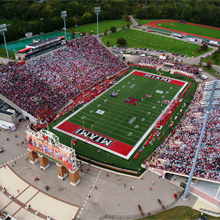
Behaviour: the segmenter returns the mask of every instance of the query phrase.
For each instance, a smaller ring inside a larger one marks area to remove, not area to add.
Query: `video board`
[[[50,137],[52,136],[56,136],[52,133],[47,131],[46,133],[40,132],[35,132],[31,130],[27,130],[26,133],[26,141],[27,139],[29,149],[38,153],[45,156],[46,157],[67,168],[71,170],[75,170],[77,167],[76,165],[75,150],[68,147],[60,143],[55,139]]]

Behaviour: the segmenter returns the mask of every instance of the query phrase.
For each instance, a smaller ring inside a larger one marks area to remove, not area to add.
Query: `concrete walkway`
[[[25,219],[47,219],[48,216],[50,216],[54,219],[59,219],[61,220],[66,219],[70,219],[74,218],[79,213],[80,207],[57,199],[42,192],[25,181],[16,174],[10,167],[5,165],[0,168],[0,189],[6,188],[6,192],[0,193],[0,209],[5,212],[9,213],[15,218],[20,220]],[[12,196],[12,198],[9,197]]]
[[[31,212],[22,207],[22,204],[29,205],[29,203],[35,212],[36,210],[44,216],[50,215],[54,219],[70,219],[78,212],[80,219],[97,219],[105,214],[130,215],[139,214],[138,205],[141,205],[144,212],[149,212],[161,207],[157,199],[161,200],[165,206],[174,201],[172,188],[175,187],[175,191],[181,191],[181,188],[151,172],[146,172],[143,176],[143,180],[139,178],[119,174],[96,167],[85,164],[82,167],[84,171],[90,167],[89,173],[80,172],[80,183],[76,187],[70,186],[70,181],[68,176],[64,181],[58,179],[56,165],[54,162],[50,162],[50,167],[45,172],[41,170],[39,164],[33,165],[29,162],[29,158],[26,152],[27,148],[27,143],[17,146],[16,145],[17,142],[21,142],[25,137],[25,132],[26,121],[22,124],[18,126],[16,131],[10,133],[3,131],[0,132],[0,137],[1,141],[0,146],[4,146],[5,152],[0,155],[1,164],[7,163],[11,168],[0,167],[0,185],[6,188],[8,193],[12,194],[19,202],[12,202],[5,194],[0,193],[0,209],[6,211],[18,219],[39,219],[40,215],[36,216]],[[192,207],[198,198],[190,195],[187,201],[179,199],[176,205],[186,205]],[[47,185],[51,188],[49,191],[44,190]],[[33,180],[36,176],[40,180],[36,182]],[[14,138],[16,133],[19,138]],[[134,187],[134,190],[130,190],[130,187]],[[5,139],[9,137],[9,142]],[[152,185],[152,180],[156,182]],[[123,187],[126,182],[126,188]],[[150,187],[153,187],[151,192]],[[108,171],[109,176],[106,175]]]

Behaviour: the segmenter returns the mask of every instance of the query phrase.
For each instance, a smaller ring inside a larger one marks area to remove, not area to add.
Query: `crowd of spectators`
[[[150,65],[159,69],[162,69],[165,65],[166,64],[172,64],[172,68],[176,73],[178,70],[195,75],[197,74],[198,70],[198,68],[187,64],[174,61],[165,59],[166,60],[155,57],[149,56],[143,56],[142,58],[141,56],[139,63],[142,64],[146,64]]]
[[[154,167],[176,173],[180,174],[189,175],[192,167],[193,162],[199,141],[204,120],[207,109],[207,106],[203,107],[200,105],[200,101],[203,99],[205,94],[207,90],[204,90],[203,97],[198,98],[198,94],[196,93],[192,102],[186,111],[181,121],[175,130],[177,134],[175,138],[175,142],[170,142],[166,139],[162,145],[158,147],[154,154],[143,163],[146,164],[153,156],[157,157],[158,161],[162,159],[166,161],[163,165],[153,162],[148,166]],[[197,177],[211,180],[220,181],[220,140],[219,136],[220,130],[220,121],[219,123],[220,112],[219,105],[217,105],[209,111],[209,117],[206,124],[206,128],[204,134],[199,154],[194,173],[194,177]],[[220,88],[216,87],[216,91],[220,96]],[[165,147],[165,143],[167,145],[165,149],[161,151],[160,150]],[[185,125],[182,127],[183,120]],[[173,144],[176,142],[181,144]],[[198,102],[198,104],[194,103]]]
[[[14,62],[0,67],[0,73],[1,77],[0,84],[0,91],[2,95],[24,110],[42,121],[49,121],[55,116],[57,111],[84,90],[107,76],[114,74],[127,67],[126,65],[115,56],[95,38],[91,36],[86,36],[88,37],[79,38],[75,40],[67,47],[27,62],[23,65]]]
[[[176,71],[180,70],[194,75],[197,74],[198,70],[198,68],[184,63],[174,62],[173,61],[174,66],[172,68]]]

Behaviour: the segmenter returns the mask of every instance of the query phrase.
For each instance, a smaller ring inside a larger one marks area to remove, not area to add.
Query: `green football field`
[[[124,78],[111,88],[67,118],[54,127],[54,129],[77,138],[80,136],[75,135],[77,129],[81,129],[81,140],[83,135],[84,141],[90,141],[91,134],[92,133],[102,135],[100,136],[109,138],[115,142],[118,142],[117,147],[113,148],[95,144],[92,142],[89,143],[117,155],[128,159],[128,153],[136,150],[153,128],[156,122],[157,118],[161,115],[163,110],[168,106],[162,102],[165,100],[171,100],[185,87],[178,85],[169,83],[137,75],[130,74]],[[118,97],[111,97],[109,93],[114,92],[118,93]],[[118,152],[118,147],[124,145],[124,150]],[[91,133],[85,135],[82,131],[90,131]],[[152,98],[147,98],[146,95],[152,95]],[[130,100],[134,100],[131,104]]]

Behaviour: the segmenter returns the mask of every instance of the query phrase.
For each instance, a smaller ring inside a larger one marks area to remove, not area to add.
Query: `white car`
[[[207,76],[203,74],[202,76],[201,74],[201,79],[204,79],[205,80],[209,78]]]

